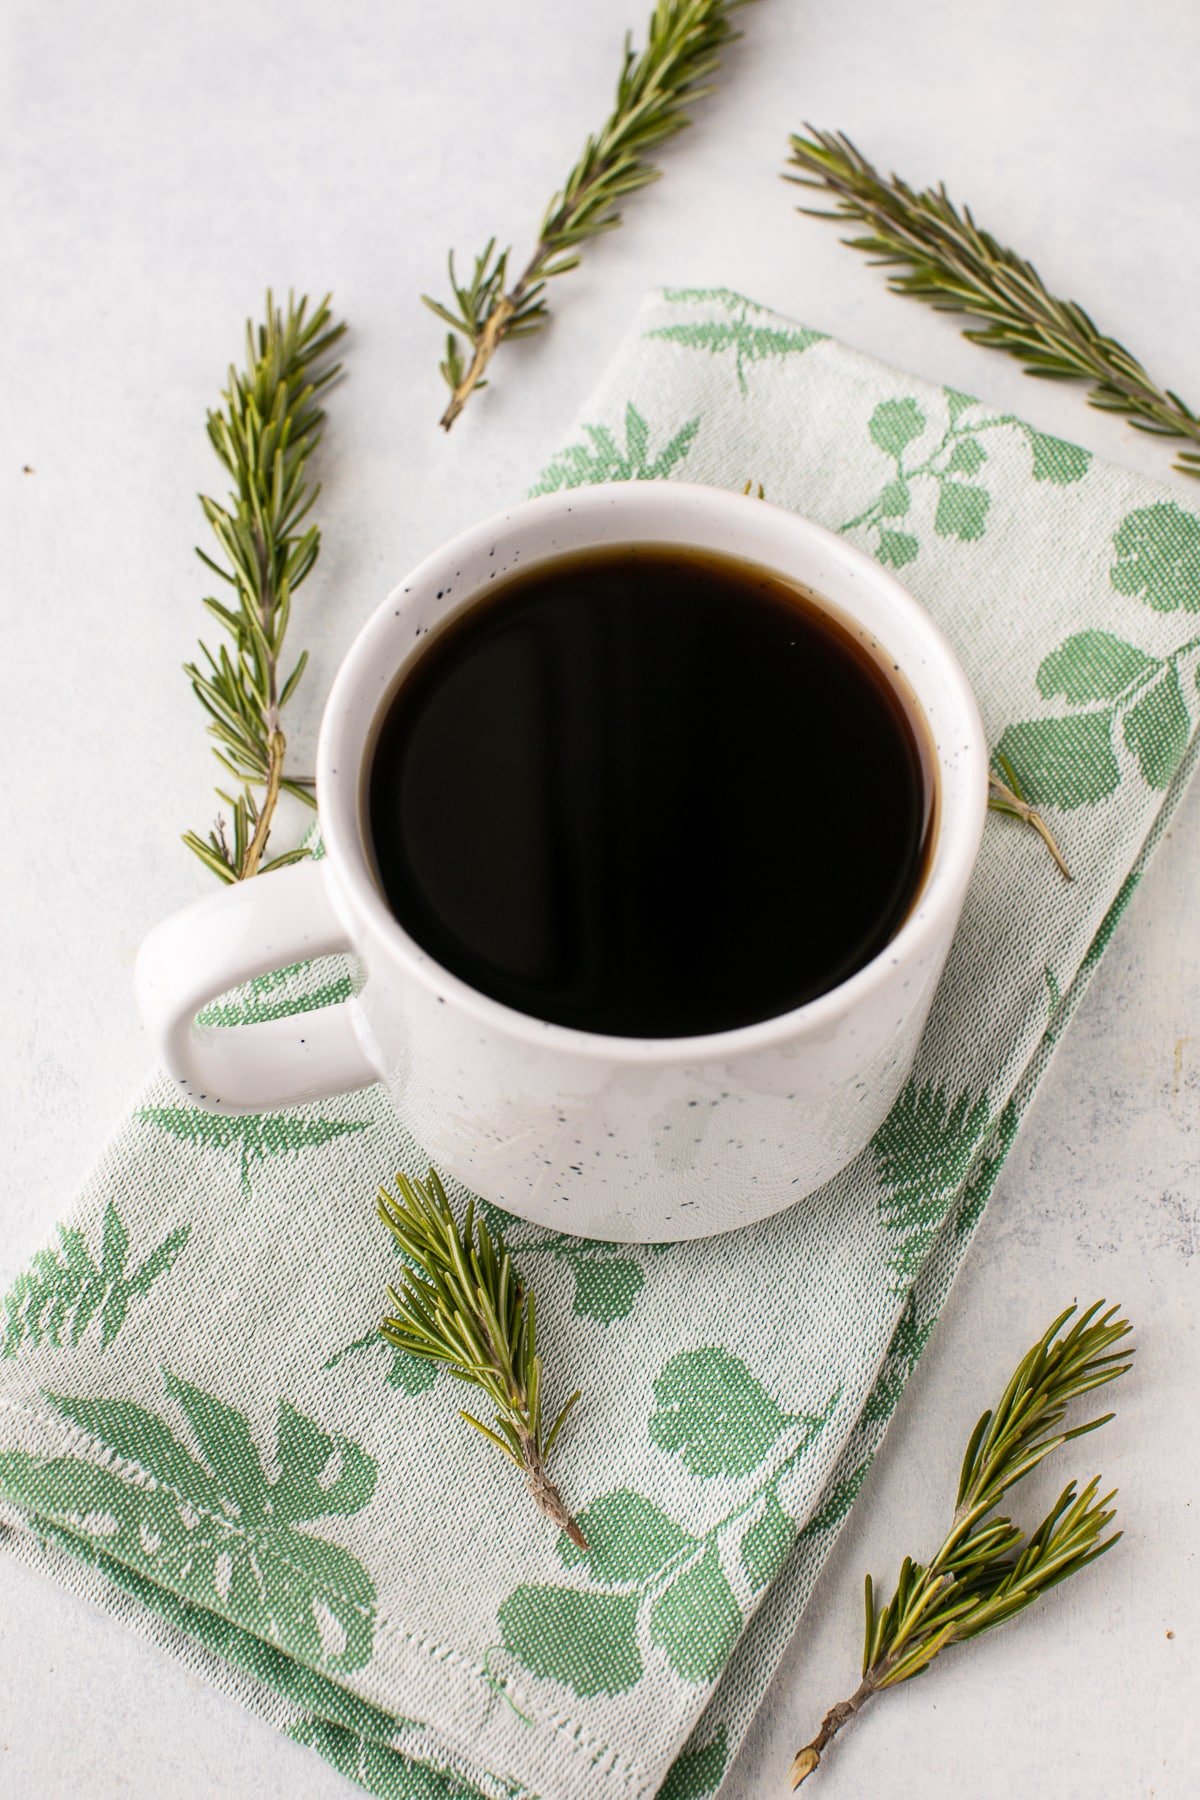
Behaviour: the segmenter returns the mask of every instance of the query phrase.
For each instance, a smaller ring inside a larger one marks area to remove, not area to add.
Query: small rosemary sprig
[[[216,790],[232,812],[232,844],[220,818],[206,839],[189,830],[183,840],[221,880],[231,883],[297,860],[306,853],[301,847],[266,859],[268,840],[281,792],[315,807],[311,779],[287,775],[281,714],[306,667],[305,651],[285,678],[280,667],[292,597],[311,571],[319,552],[319,528],[303,524],[320,490],[307,476],[307,463],[320,438],[324,415],[315,398],[340,372],[327,358],[346,326],[331,323],[328,296],[309,317],[307,298],[289,299],[285,314],[267,292],[264,324],[247,326],[247,367],[240,373],[231,367],[221,409],[208,412],[208,437],[235,485],[226,505],[203,495],[200,502],[226,561],[220,562],[198,547],[199,558],[234,591],[232,605],[210,597],[203,602],[233,640],[214,654],[203,641],[199,646],[204,662],[184,666],[195,693],[209,716],[215,756],[239,785],[236,791]]]
[[[866,234],[844,240],[880,264],[898,270],[888,278],[893,291],[922,300],[939,310],[966,314],[983,322],[981,328],[965,330],[967,339],[1017,356],[1031,376],[1087,382],[1090,405],[1125,417],[1139,430],[1188,443],[1174,464],[1180,472],[1200,479],[1200,417],[1173,391],[1160,388],[1133,355],[1099,329],[1079,304],[1052,296],[1031,264],[976,225],[969,209],[956,207],[942,187],[917,191],[895,175],[885,179],[846,136],[807,127],[812,136],[792,135],[789,180],[831,195],[835,210],[800,209],[821,216],[866,225]]]
[[[502,1240],[493,1236],[471,1200],[460,1232],[436,1171],[431,1168],[425,1183],[397,1174],[398,1196],[381,1187],[377,1211],[410,1261],[399,1288],[387,1287],[395,1311],[381,1326],[382,1335],[393,1347],[444,1366],[459,1379],[478,1388],[496,1410],[495,1431],[465,1409],[459,1415],[492,1443],[523,1472],[529,1493],[544,1515],[584,1551],[589,1546],[545,1468],[563,1423],[581,1395],[577,1389],[562,1406],[547,1432],[543,1426],[543,1367],[536,1348],[536,1309],[533,1291],[523,1286]]]
[[[1025,798],[1016,773],[1007,757],[996,751],[993,759],[1000,765],[1006,779],[1001,779],[994,769],[989,771],[988,807],[994,812],[1015,818],[1031,827],[1042,839],[1061,874],[1068,881],[1074,879],[1057,842],[1041,814]]]
[[[704,81],[717,67],[720,51],[737,36],[729,16],[748,0],[658,0],[650,19],[645,50],[635,53],[628,33],[613,111],[598,134],[588,137],[578,162],[546,210],[533,254],[511,287],[507,287],[510,247],[497,254],[495,237],[476,260],[470,280],[458,281],[452,251],[449,258],[450,306],[424,294],[422,299],[450,328],[440,369],[452,395],[439,423],[449,431],[473,390],[485,386],[484,372],[502,340],[529,335],[546,322],[545,283],[577,266],[582,243],[620,224],[622,199],[659,177],[649,152],[690,124],[687,108],[713,90]],[[467,358],[458,334],[466,339]]]
[[[1127,1372],[1133,1351],[1113,1349],[1132,1329],[1099,1301],[1075,1319],[1075,1306],[1061,1314],[1020,1362],[995,1410],[983,1413],[966,1447],[951,1529],[926,1566],[905,1557],[892,1601],[879,1607],[869,1574],[865,1583],[865,1633],[861,1681],[854,1694],[828,1711],[816,1736],[795,1756],[789,1776],[794,1790],[815,1771],[828,1744],[873,1695],[923,1672],[946,1646],[968,1640],[1014,1616],[1057,1583],[1080,1571],[1115,1544],[1122,1533],[1103,1536],[1113,1517],[1114,1490],[1098,1498],[1098,1477],[1079,1490],[1072,1480],[1035,1531],[1027,1539],[1019,1526],[993,1512],[1003,1495],[1063,1444],[1105,1424],[1111,1412],[1068,1430],[1059,1429],[1071,1401]]]

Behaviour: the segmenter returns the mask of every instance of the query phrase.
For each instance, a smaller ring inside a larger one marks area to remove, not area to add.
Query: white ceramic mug
[[[912,597],[881,567],[828,531],[756,499],[679,483],[606,485],[537,498],[469,530],[420,565],[372,616],[343,663],[327,702],[316,772],[326,856],[224,890],[165,921],[142,946],[137,975],[141,1012],[164,1063],[188,1100],[227,1113],[278,1110],[383,1080],[398,1113],[438,1167],[511,1212],[584,1237],[650,1241],[701,1237],[746,1224],[802,1199],[850,1161],[871,1139],[906,1079],[963,903],[985,818],[988,758],[983,728],[969,685],[946,639]],[[490,999],[440,967],[396,922],[376,882],[364,818],[365,776],[380,712],[404,667],[499,574],[560,554],[624,541],[703,548],[765,566],[812,589],[899,665],[936,746],[938,816],[925,877],[905,920],[883,951],[839,986],[793,1011],[738,1029],[674,1040],[599,1036],[537,1020]],[[202,1028],[195,1014],[219,994],[265,971],[339,950],[358,957],[362,984],[353,999],[315,1012],[236,1028]]]

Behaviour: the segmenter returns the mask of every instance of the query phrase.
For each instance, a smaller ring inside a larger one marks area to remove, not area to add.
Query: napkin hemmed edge
[[[391,1642],[397,1653],[392,1659],[377,1652],[371,1660],[375,1698],[264,1638],[256,1638],[221,1611],[196,1605],[164,1583],[153,1581],[119,1557],[101,1558],[91,1545],[73,1536],[69,1520],[31,1512],[0,1487],[0,1547],[13,1551],[19,1543],[36,1549],[22,1560],[40,1563],[73,1591],[125,1618],[131,1609],[161,1621],[162,1626],[195,1644],[196,1639],[165,1615],[167,1607],[179,1607],[217,1622],[333,1688],[394,1724],[393,1738],[412,1725],[437,1745],[447,1766],[470,1792],[505,1800],[518,1796],[574,1792],[568,1759],[585,1759],[592,1792],[612,1794],[614,1800],[652,1800],[662,1780],[595,1738],[580,1723],[560,1712],[535,1716],[530,1699],[522,1693],[510,1698],[506,1680],[469,1666],[470,1658],[452,1647],[430,1644],[386,1615],[374,1614],[375,1635]],[[407,1685],[403,1660],[407,1654],[411,1669],[417,1658],[437,1665],[439,1681],[459,1688],[459,1705],[448,1710],[462,1721],[460,1732],[415,1718],[398,1717],[377,1691],[387,1682],[396,1693]],[[0,1400],[0,1414],[19,1415],[46,1446],[35,1454],[50,1457],[98,1446],[80,1429],[23,1402]],[[437,1766],[392,1743],[385,1748],[437,1774]],[[521,1775],[497,1775],[487,1764],[522,1770]],[[209,1652],[217,1666],[233,1667],[220,1653]],[[24,1446],[6,1440],[0,1454]],[[130,1591],[134,1582],[156,1597]]]

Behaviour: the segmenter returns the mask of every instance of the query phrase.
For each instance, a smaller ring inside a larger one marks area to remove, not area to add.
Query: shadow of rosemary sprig
[[[861,1683],[852,1695],[828,1711],[816,1736],[795,1756],[789,1776],[794,1790],[816,1770],[831,1739],[853,1719],[872,1696],[924,1672],[943,1649],[995,1628],[1109,1550],[1122,1534],[1104,1535],[1114,1516],[1115,1489],[1100,1497],[1098,1476],[1079,1489],[1071,1480],[1040,1524],[1027,1538],[1020,1527],[994,1511],[1003,1496],[1059,1447],[1107,1423],[1111,1412],[1067,1430],[1059,1430],[1071,1402],[1127,1372],[1134,1351],[1113,1349],[1132,1329],[1100,1300],[1075,1319],[1075,1306],[1061,1313],[1017,1366],[996,1408],[981,1415],[966,1448],[951,1526],[931,1561],[923,1565],[905,1557],[892,1600],[879,1607],[870,1575],[865,1580],[865,1630]]]
[[[293,596],[311,571],[319,552],[319,527],[304,524],[320,490],[307,476],[307,462],[320,439],[324,416],[316,397],[337,377],[341,366],[326,359],[346,328],[331,322],[328,296],[309,316],[307,298],[289,299],[285,314],[267,291],[264,323],[247,327],[246,366],[240,373],[231,367],[221,409],[208,412],[208,438],[235,485],[225,505],[203,495],[200,502],[225,561],[197,548],[200,559],[234,592],[232,605],[208,596],[203,603],[232,640],[214,652],[200,642],[202,662],[184,666],[194,691],[208,714],[216,759],[239,785],[235,791],[216,790],[231,811],[232,842],[220,817],[205,839],[189,830],[182,841],[223,881],[230,883],[294,862],[307,853],[301,847],[267,858],[268,841],[280,795],[285,792],[315,808],[312,780],[286,773],[282,712],[301,678],[308,656],[303,651],[285,678],[280,665]]]
[[[567,1399],[547,1431],[543,1419],[543,1367],[536,1348],[536,1306],[534,1292],[522,1284],[502,1239],[493,1236],[471,1200],[460,1231],[436,1170],[430,1169],[425,1183],[397,1174],[397,1195],[380,1188],[377,1213],[408,1260],[400,1286],[387,1288],[395,1312],[379,1327],[386,1342],[410,1355],[445,1366],[453,1376],[479,1389],[495,1409],[495,1431],[467,1410],[459,1415],[522,1470],[529,1493],[543,1514],[585,1552],[589,1547],[545,1467],[563,1423],[580,1397],[578,1389]]]
[[[1173,391],[1160,388],[1137,359],[1117,341],[1101,332],[1080,304],[1051,295],[1033,265],[977,225],[969,208],[958,208],[943,186],[917,191],[896,175],[885,178],[844,134],[808,128],[809,136],[792,134],[789,181],[830,195],[834,209],[800,208],[813,216],[865,225],[865,234],[843,240],[894,272],[887,279],[894,292],[926,302],[936,310],[965,314],[982,322],[980,328],[963,330],[968,340],[1015,356],[1031,376],[1088,383],[1090,405],[1125,417],[1138,430],[1188,443],[1174,462],[1179,472],[1200,479],[1200,417]]]
[[[584,242],[620,225],[623,198],[659,178],[650,152],[690,124],[689,108],[713,90],[705,81],[717,68],[721,50],[737,37],[729,17],[749,0],[658,0],[649,20],[646,48],[636,54],[627,33],[613,111],[597,135],[587,137],[581,156],[546,211],[532,256],[512,285],[508,286],[509,247],[497,253],[494,236],[476,259],[470,279],[459,281],[452,251],[448,259],[452,305],[422,294],[423,302],[450,327],[440,370],[452,394],[439,423],[448,431],[475,389],[487,385],[483,375],[501,341],[535,333],[547,319],[546,282],[577,267]]]

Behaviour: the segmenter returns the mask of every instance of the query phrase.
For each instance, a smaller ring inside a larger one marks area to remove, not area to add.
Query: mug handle
[[[144,941],[136,963],[136,990],[143,1022],[167,1071],[189,1100],[205,1109],[233,1114],[265,1112],[357,1089],[381,1079],[379,1071],[362,1042],[348,1001],[272,1020],[229,1027],[201,1026],[195,1015],[224,992],[257,976],[301,961],[352,948],[332,903],[324,859],[308,860],[234,885],[167,918]]]

